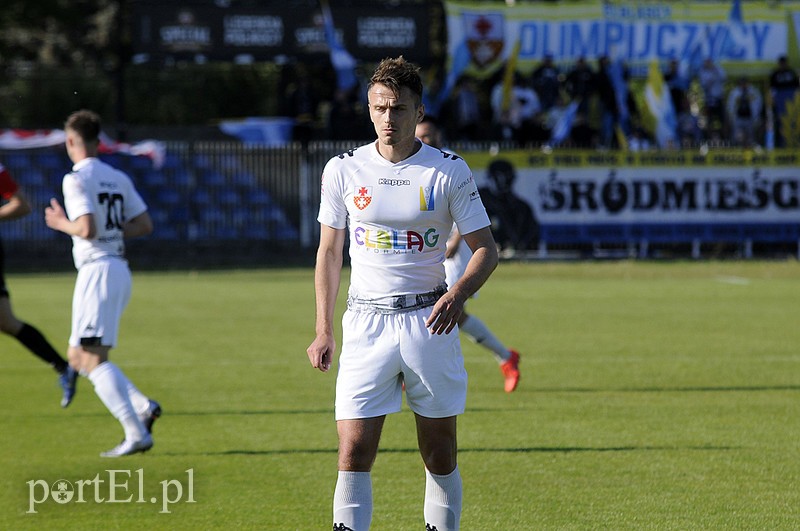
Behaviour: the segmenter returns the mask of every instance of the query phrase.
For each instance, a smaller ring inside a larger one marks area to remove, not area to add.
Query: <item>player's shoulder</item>
[[[373,143],[369,143],[354,147],[340,153],[332,158],[331,161],[335,161],[337,160],[345,162],[350,161],[356,161],[365,159],[368,155],[368,149],[375,144]]]
[[[370,160],[370,153],[369,148],[374,144],[370,143],[352,148],[338,154],[330,159],[326,165],[326,171],[328,172],[344,168],[362,166]]]
[[[423,143],[420,154],[438,165],[441,164],[447,164],[459,166],[462,165],[466,165],[466,163],[462,157],[452,150],[445,147],[440,148],[428,145]]]

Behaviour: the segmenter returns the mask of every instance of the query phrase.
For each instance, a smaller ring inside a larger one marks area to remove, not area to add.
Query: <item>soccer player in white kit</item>
[[[509,393],[516,389],[520,378],[519,368],[520,356],[516,350],[506,348],[502,343],[481,319],[464,311],[458,321],[459,329],[470,339],[490,351],[498,362],[500,370],[504,377],[504,390]],[[464,273],[472,253],[454,224],[448,239],[445,258],[446,285],[453,286]],[[436,123],[432,118],[425,117],[416,127],[415,136],[430,145],[448,152],[443,146],[442,132]]]
[[[338,473],[333,505],[333,529],[363,531],[370,528],[372,512],[371,472],[386,414],[401,411],[403,380],[408,404],[415,415],[419,448],[426,471],[424,514],[427,529],[454,530],[459,528],[462,493],[457,458],[456,417],[464,411],[467,379],[456,327],[466,300],[486,281],[498,263],[497,249],[489,227],[490,223],[468,165],[462,159],[426,145],[414,137],[416,124],[423,118],[422,85],[417,67],[401,58],[382,60],[371,78],[368,91],[369,112],[378,140],[330,159],[323,172],[319,218],[321,229],[315,276],[316,308],[316,337],[307,350],[312,367],[328,372],[335,350],[333,316],[340,282],[344,243],[349,233],[351,270],[347,309],[343,318],[335,407],[339,440]],[[443,262],[447,235],[455,221],[473,253],[464,276],[448,290],[446,286]]]
[[[92,111],[82,110],[69,115],[65,125],[66,150],[74,165],[71,172],[63,177],[64,209],[55,198],[44,212],[47,226],[72,236],[74,263],[78,271],[72,305],[72,323],[68,354],[69,363],[91,381],[99,398],[123,427],[125,435],[121,444],[100,454],[104,457],[116,457],[147,451],[153,446],[151,431],[153,422],[161,413],[160,405],[140,392],[109,358],[109,350],[116,345],[120,318],[130,297],[131,275],[124,253],[124,238],[132,238],[151,234],[153,226],[145,204],[128,176],[97,158],[101,125],[99,116]]]

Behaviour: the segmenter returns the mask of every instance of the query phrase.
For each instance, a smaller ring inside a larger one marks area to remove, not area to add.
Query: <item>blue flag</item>
[[[580,101],[572,101],[567,107],[565,111],[558,119],[552,129],[550,143],[553,146],[557,146],[567,138],[570,133],[575,120]]]
[[[326,40],[330,50],[330,59],[337,76],[337,88],[341,90],[348,90],[358,86],[358,81],[355,70],[357,63],[355,59],[336,38],[336,33],[331,11],[327,0],[320,0],[322,12]]]

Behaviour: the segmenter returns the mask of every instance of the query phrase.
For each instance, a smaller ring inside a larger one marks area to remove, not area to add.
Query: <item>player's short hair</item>
[[[75,131],[85,143],[98,141],[101,129],[101,119],[98,114],[90,110],[84,109],[76,111],[69,115],[65,123],[65,129],[69,129]]]
[[[396,58],[386,58],[381,61],[374,72],[369,83],[369,88],[377,84],[382,84],[389,88],[397,96],[403,87],[408,87],[418,98],[418,102],[422,101],[423,86],[418,66],[405,60],[402,55]]]
[[[440,125],[438,119],[435,117],[431,115],[425,114],[419,123],[422,124],[426,123],[430,124],[438,129],[440,129]]]

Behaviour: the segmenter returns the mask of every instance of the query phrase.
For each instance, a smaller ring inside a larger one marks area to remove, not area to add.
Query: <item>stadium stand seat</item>
[[[200,221],[204,223],[221,223],[225,221],[225,212],[219,208],[212,206],[208,206],[210,207],[200,209],[199,214]]]
[[[193,154],[191,162],[191,166],[197,170],[207,170],[213,167],[210,159],[207,155],[203,154]]]
[[[23,169],[29,168],[32,164],[32,158],[30,154],[25,152],[9,152],[4,155],[0,161],[6,167],[14,174]]]
[[[252,206],[266,206],[272,204],[272,199],[269,193],[264,190],[260,189],[253,189],[244,194],[246,203]]]
[[[192,172],[183,168],[178,168],[170,173],[166,173],[168,182],[171,186],[182,187],[190,187],[195,185],[195,179]]]
[[[36,154],[33,161],[35,165],[43,169],[50,169],[48,170],[59,169],[65,171],[72,166],[65,153],[64,155],[50,151],[49,151]]]
[[[168,210],[169,214],[169,222],[178,224],[187,223],[192,219],[191,213],[188,207],[182,204]]]
[[[182,167],[183,163],[182,159],[178,154],[167,152],[165,155],[162,168],[165,169],[174,169]]]
[[[248,172],[237,172],[232,175],[231,182],[234,186],[237,186],[245,189],[256,188],[257,182],[255,176]]]
[[[278,240],[285,241],[294,240],[299,237],[297,230],[293,227],[287,224],[282,224],[274,230],[274,237]]]
[[[156,195],[156,200],[162,205],[168,206],[172,206],[177,205],[183,203],[183,198],[180,192],[173,189],[164,188],[159,190]]]
[[[213,187],[220,187],[226,185],[226,180],[225,176],[221,173],[215,170],[211,169],[207,169],[200,172],[200,185],[204,186]]]
[[[237,156],[233,154],[225,154],[220,156],[218,160],[217,167],[222,170],[229,173],[236,171],[239,167],[239,161]]]
[[[146,156],[140,155],[135,156],[130,156],[124,157],[129,160],[128,166],[133,170],[147,171],[154,168],[152,159]]]
[[[270,238],[270,231],[266,227],[262,226],[252,226],[246,228],[243,235],[247,239],[261,239],[265,240]]]
[[[219,239],[228,240],[238,239],[240,235],[238,230],[234,227],[225,225],[220,225],[215,227],[211,234],[215,237]]]
[[[165,186],[167,182],[167,177],[162,171],[158,170],[150,170],[145,173],[142,177],[141,181],[145,186],[153,188],[158,187]]]
[[[232,206],[240,204],[240,199],[239,195],[236,191],[232,190],[223,190],[219,195],[219,200],[220,204],[227,206]]]
[[[46,179],[45,175],[40,169],[33,167],[27,167],[27,168],[14,171],[11,172],[14,178],[20,186],[22,186],[26,192],[30,189],[36,187],[45,187],[48,183],[48,179]]]
[[[208,190],[201,188],[194,190],[191,194],[191,203],[195,205],[202,206],[209,205],[213,203],[212,197]]]

